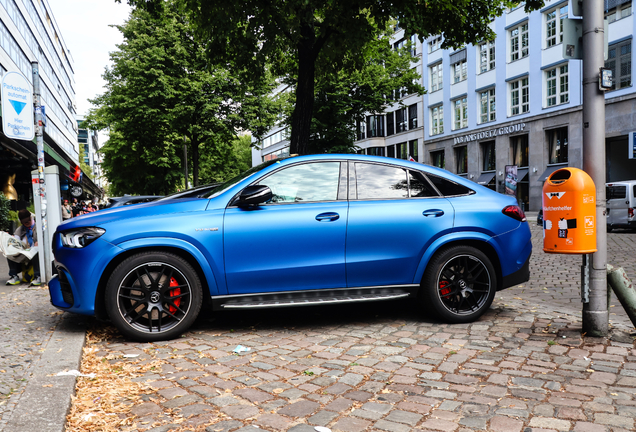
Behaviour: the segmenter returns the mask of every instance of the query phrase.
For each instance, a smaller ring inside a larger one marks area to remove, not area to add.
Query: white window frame
[[[569,72],[567,63],[545,71],[546,81],[546,106],[550,107],[567,103],[569,102]]]
[[[443,74],[442,61],[430,67],[431,79],[431,93],[443,89]]]
[[[455,63],[452,65],[453,69],[453,83],[457,83],[463,81],[467,79],[467,60],[465,59]]]
[[[529,77],[526,76],[515,81],[510,82],[510,115],[513,116],[524,114],[529,112]]]
[[[496,119],[496,95],[495,88],[491,88],[480,92],[479,94],[479,98],[480,114],[479,118],[481,124],[497,120]]]
[[[509,34],[510,36],[510,61],[513,62],[528,56],[529,52],[529,32],[528,21],[525,22],[510,30]]]
[[[566,3],[565,5],[554,8],[545,13],[546,21],[546,49],[562,43],[563,39],[563,20],[568,17],[568,4]]]
[[[495,68],[495,42],[493,41],[491,42],[484,42],[478,45],[478,49],[479,67],[480,73],[484,73]]]
[[[442,134],[444,133],[444,126],[443,105],[439,105],[430,109],[431,115],[431,136]]]
[[[453,107],[453,114],[454,118],[453,125],[453,130],[457,130],[465,128],[468,126],[468,116],[467,101],[467,97],[462,97],[464,98],[459,98],[452,101]]]
[[[607,20],[608,20],[608,24],[630,16],[632,13],[632,2],[631,1],[617,6],[608,10],[604,15]]]
[[[435,37],[428,42],[428,53],[431,53],[440,49],[441,47],[442,39],[441,35]]]

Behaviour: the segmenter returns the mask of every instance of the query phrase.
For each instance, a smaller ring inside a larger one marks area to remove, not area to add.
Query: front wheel
[[[442,250],[433,257],[428,266],[423,277],[420,292],[420,298],[424,306],[428,307],[445,322],[454,323],[463,323],[472,322],[488,310],[495,296],[497,284],[496,273],[488,257],[478,249],[468,246],[453,246]]]
[[[141,341],[155,341],[175,338],[187,330],[195,320],[201,308],[202,300],[201,284],[198,275],[189,263],[177,255],[159,252],[144,252],[128,258],[117,267],[110,277],[106,289],[105,298],[106,310],[113,324],[127,337]]]

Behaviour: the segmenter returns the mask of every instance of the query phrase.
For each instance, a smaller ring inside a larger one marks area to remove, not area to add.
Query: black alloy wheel
[[[118,266],[109,279],[106,291],[106,308],[111,321],[125,335],[133,339],[143,341],[153,341],[171,339],[180,335],[190,327],[196,318],[201,308],[202,300],[201,284],[198,276],[190,264],[177,255],[157,252],[144,252],[127,259]]]
[[[450,323],[464,323],[473,321],[489,309],[495,296],[497,284],[496,273],[488,257],[478,249],[468,246],[454,246],[443,250],[436,254],[429,264],[422,280],[421,298],[425,305],[431,307],[433,312],[443,320]]]

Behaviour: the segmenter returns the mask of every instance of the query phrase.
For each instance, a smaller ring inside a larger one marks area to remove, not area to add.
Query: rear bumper
[[[507,288],[526,282],[530,279],[530,271],[529,267],[531,254],[529,254],[527,259],[520,269],[506,276],[504,276],[500,290]]]

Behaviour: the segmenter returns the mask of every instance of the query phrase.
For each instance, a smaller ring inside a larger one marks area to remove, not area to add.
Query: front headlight
[[[61,233],[61,239],[63,246],[73,248],[82,248],[88,245],[105,233],[105,229],[94,227],[87,227],[66,231]]]

